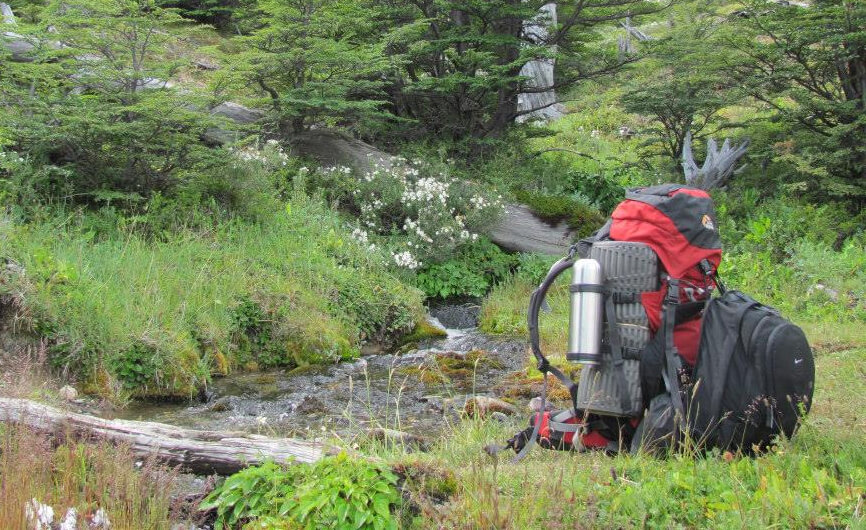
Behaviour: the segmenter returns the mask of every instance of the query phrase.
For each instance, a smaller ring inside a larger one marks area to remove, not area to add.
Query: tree
[[[726,72],[753,97],[775,111],[778,117],[787,125],[784,148],[778,150],[777,160],[788,162],[801,177],[799,182],[788,183],[831,197],[846,197],[862,204],[866,199],[866,4],[860,0],[816,0],[806,5],[784,5],[754,0],[748,0],[746,9],[734,20],[736,29],[730,32],[726,44],[737,53],[731,57]]]
[[[476,138],[495,138],[501,136],[523,111],[518,110],[518,94],[562,89],[582,80],[612,72],[631,60],[618,58],[615,47],[590,46],[590,42],[598,38],[596,26],[623,18],[628,15],[649,12],[658,8],[638,0],[589,0],[559,5],[559,24],[545,39],[533,39],[524,32],[545,2],[540,0],[413,0],[405,3],[380,2],[387,14],[388,25],[395,28],[388,39],[387,53],[398,59],[388,76],[393,112],[399,116],[417,121],[424,132],[451,139]],[[558,79],[553,87],[533,87],[519,74],[523,64],[536,57],[555,58],[559,69]]]
[[[709,137],[726,124],[718,112],[733,100],[729,84],[725,79],[712,36],[724,21],[702,5],[698,10],[688,9],[684,20],[678,21],[671,33],[663,38],[642,43],[649,56],[642,69],[647,73],[632,80],[632,88],[621,98],[626,110],[648,117],[651,123],[647,145],[670,158],[674,165],[681,159],[688,133],[695,139]]]
[[[370,30],[371,13],[357,2],[349,0],[262,0],[259,5],[262,27],[247,37],[239,37],[238,42],[247,49],[234,62],[241,80],[264,97],[277,132],[284,136],[303,131],[313,125],[328,122],[351,126],[365,119],[384,117],[381,73],[387,66],[375,33]]]
[[[199,22],[210,24],[220,29],[230,29],[232,20],[235,14],[235,11],[249,4],[253,0],[160,0],[160,4],[164,7],[177,8],[182,16],[193,19]]]
[[[171,80],[183,63],[170,52],[184,28],[184,19],[174,10],[161,8],[152,0],[54,0],[42,14],[39,24],[28,29],[42,43],[32,64],[9,65],[10,82],[5,84],[8,98],[15,98],[9,112],[0,117],[0,127],[9,131],[15,148],[28,154],[36,166],[64,168],[69,171],[51,173],[52,177],[38,184],[48,196],[87,199],[111,191],[145,196],[154,191],[166,191],[178,184],[196,166],[207,162],[213,153],[199,139],[209,124],[208,117],[195,109],[199,103],[191,90],[181,94],[172,88]]]

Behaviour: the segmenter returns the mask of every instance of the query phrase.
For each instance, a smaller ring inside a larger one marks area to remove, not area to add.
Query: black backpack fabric
[[[691,394],[687,419],[693,439],[700,441],[702,446],[750,452],[755,448],[765,448],[779,433],[789,438],[796,431],[800,419],[810,408],[814,389],[815,369],[813,354],[801,329],[779,315],[777,311],[740,292],[731,290],[709,301],[704,315],[698,359],[693,377],[694,387],[684,390]]]

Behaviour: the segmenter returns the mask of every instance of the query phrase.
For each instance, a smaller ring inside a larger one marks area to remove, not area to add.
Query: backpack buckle
[[[665,301],[665,304],[677,304],[680,302],[679,297],[679,286],[680,280],[669,276],[666,278],[667,286],[666,293],[664,301]]]

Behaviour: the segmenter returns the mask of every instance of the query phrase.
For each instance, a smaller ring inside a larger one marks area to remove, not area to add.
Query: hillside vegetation
[[[543,36],[525,31],[544,3],[539,0],[6,0],[15,17],[0,26],[0,394],[54,401],[63,383],[116,408],[136,399],[195,400],[206,394],[216,376],[274,368],[290,370],[354,359],[367,349],[395,347],[425,337],[425,304],[455,299],[481,301],[480,329],[489,334],[523,338],[528,296],[556,257],[505,252],[487,237],[509,203],[523,203],[544,220],[568,223],[581,238],[601,226],[629,187],[685,181],[681,164],[688,137],[699,163],[711,138],[749,144],[746,156],[723,187],[713,190],[725,252],[720,273],[725,282],[776,308],[804,328],[815,350],[818,376],[814,406],[797,436],[754,458],[727,453],[611,457],[537,450],[519,465],[481,453],[483,445],[508,439],[522,424],[468,418],[453,425],[422,454],[372,440],[336,440],[351,456],[332,456],[311,467],[259,466],[230,477],[202,502],[229,528],[406,528],[711,527],[858,528],[864,524],[866,352],[866,8],[861,0],[718,0],[663,3],[641,0],[595,0],[558,4],[557,21]],[[103,507],[116,528],[165,528],[196,518],[170,504],[175,474],[150,461],[138,472],[127,448],[45,438],[5,425],[0,430],[0,528],[23,528],[31,501],[72,508],[89,520]],[[348,167],[300,155],[299,138],[331,129],[395,155]],[[557,284],[550,295],[552,313],[542,315],[542,344],[560,366],[567,333],[568,288]],[[533,121],[518,95],[555,89],[564,116],[552,122]],[[520,68],[534,59],[555,60],[555,86],[535,87]],[[251,119],[235,121],[212,111],[227,101],[245,106]],[[542,379],[528,357],[515,381],[536,388]]]

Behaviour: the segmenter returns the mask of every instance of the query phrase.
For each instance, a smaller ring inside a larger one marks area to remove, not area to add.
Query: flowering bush
[[[502,211],[502,198],[489,196],[473,183],[450,177],[444,173],[435,173],[422,161],[409,161],[395,156],[387,166],[379,164],[359,177],[350,168],[343,166],[325,167],[309,176],[310,183],[335,201],[339,201],[357,216],[359,225],[352,234],[354,239],[373,252],[378,248],[374,240],[379,239],[389,252],[389,259],[398,267],[415,270],[430,262],[440,262],[446,259],[460,246],[477,240],[478,234],[493,222]]]
[[[228,148],[238,162],[252,162],[262,165],[265,169],[276,170],[288,165],[289,158],[277,140],[272,139],[265,142],[264,146],[248,146],[236,148]]]

